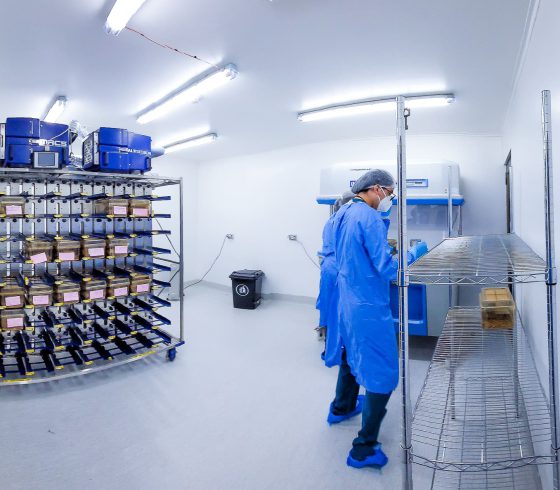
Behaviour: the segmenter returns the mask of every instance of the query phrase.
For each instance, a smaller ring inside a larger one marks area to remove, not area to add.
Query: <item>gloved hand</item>
[[[428,252],[428,248],[426,242],[421,241],[418,242],[408,250],[408,261],[409,265],[417,260],[421,257]]]
[[[426,254],[428,251],[428,247],[426,242],[422,241],[418,242],[417,242],[416,246],[417,250],[417,258],[419,258]]]

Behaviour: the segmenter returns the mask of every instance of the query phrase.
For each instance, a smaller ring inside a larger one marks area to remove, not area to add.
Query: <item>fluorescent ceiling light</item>
[[[210,143],[217,139],[217,134],[213,133],[209,133],[204,135],[193,137],[179,141],[163,146],[166,154],[185,149]]]
[[[454,102],[455,98],[453,94],[445,94],[443,95],[425,96],[411,97],[409,98],[405,96],[405,106],[409,108],[436,107],[446,106]]]
[[[327,106],[302,112],[298,114],[298,120],[304,122],[308,122],[325,119],[392,110],[395,110],[396,104],[396,96],[394,97],[386,97]],[[454,94],[432,94],[428,95],[417,95],[405,96],[405,105],[409,108],[432,107],[444,106],[452,103],[455,99]]]
[[[303,112],[298,115],[298,119],[303,122],[308,122],[317,120],[348,116],[393,110],[395,102],[391,100],[392,101],[366,102],[356,103],[326,107],[309,111]]]
[[[197,102],[203,95],[237,77],[238,72],[236,66],[230,63],[224,67],[205,74],[193,80],[190,80],[161,99],[142,110],[137,116],[137,120],[140,124],[144,124],[162,116],[174,110],[187,102]]]
[[[106,32],[117,36],[126,26],[131,17],[137,12],[146,0],[116,0],[114,5],[109,15],[105,24]]]
[[[48,110],[46,114],[43,119],[46,122],[52,123],[56,122],[61,115],[64,111],[66,106],[67,100],[65,96],[58,96],[55,100],[52,105]]]

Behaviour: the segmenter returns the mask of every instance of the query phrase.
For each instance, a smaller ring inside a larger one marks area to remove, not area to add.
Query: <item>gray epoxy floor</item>
[[[188,343],[179,352],[175,363],[169,363],[162,359],[147,359],[108,371],[42,385],[2,387],[0,391],[0,455],[3,489],[153,489],[174,488],[194,490],[235,489],[398,489],[401,481],[400,444],[400,394],[394,393],[380,437],[391,462],[383,471],[350,469],[345,464],[347,452],[360,423],[360,417],[330,428],[325,421],[336,378],[336,370],[325,368],[319,358],[321,347],[313,331],[317,315],[312,305],[280,300],[266,300],[256,311],[234,310],[231,305],[231,293],[201,285],[188,290],[186,314]],[[413,342],[411,353],[412,388],[414,396],[419,392],[431,354],[432,342]]]

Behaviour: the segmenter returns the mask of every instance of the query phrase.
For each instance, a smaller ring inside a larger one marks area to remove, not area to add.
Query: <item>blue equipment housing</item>
[[[1,165],[7,167],[61,168],[67,166],[69,162],[70,135],[68,126],[63,124],[49,123],[33,118],[14,117],[7,118],[5,124],[0,125],[0,157]]]
[[[427,307],[426,286],[421,284],[410,284],[408,290],[409,299],[408,306],[409,321],[408,323],[410,335],[428,336]],[[398,286],[391,282],[390,291],[390,303],[395,329],[398,334],[399,327],[399,315],[398,308],[399,304],[398,295]]]
[[[83,143],[83,169],[93,171],[128,173],[143,173],[151,170],[151,137],[134,133],[124,129],[102,127],[95,131],[90,133]]]

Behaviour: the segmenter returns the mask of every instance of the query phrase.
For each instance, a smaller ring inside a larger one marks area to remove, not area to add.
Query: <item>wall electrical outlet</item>
[[[291,235],[288,235],[288,239],[292,241],[297,241],[297,235],[293,234],[289,234]]]
[[[234,234],[228,233],[227,235],[226,233],[226,238],[231,240],[234,239]]]

